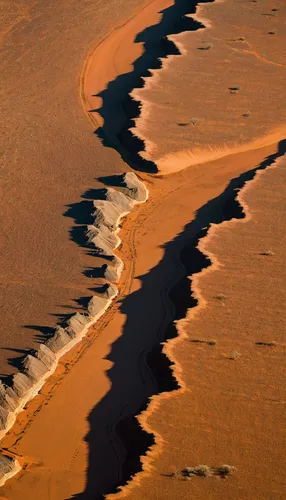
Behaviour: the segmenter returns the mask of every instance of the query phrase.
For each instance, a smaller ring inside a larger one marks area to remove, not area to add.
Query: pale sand
[[[119,442],[117,451],[113,446],[115,437],[112,433],[114,422],[126,415],[132,415],[148,395],[157,390],[145,363],[138,365],[138,358],[142,359],[142,353],[158,342],[158,334],[168,322],[173,311],[170,302],[165,299],[167,291],[178,278],[177,260],[179,247],[184,245],[184,238],[179,239],[163,259],[162,243],[173,240],[192,218],[195,211],[214,196],[218,196],[232,177],[255,167],[266,155],[275,152],[276,146],[265,148],[201,166],[196,166],[167,179],[151,180],[144,176],[154,197],[148,206],[139,209],[124,223],[122,256],[128,263],[122,282],[123,305],[117,304],[102,321],[101,326],[91,332],[81,346],[68,355],[41,394],[30,404],[28,409],[2,445],[10,447],[17,454],[23,455],[21,463],[28,466],[28,473],[22,472],[18,479],[3,487],[3,494],[12,499],[27,497],[36,485],[40,498],[62,498],[83,490],[85,486],[85,470],[87,466],[87,445],[82,441],[88,429],[88,423],[84,420],[96,403],[102,400],[90,416],[92,430],[89,460],[93,470],[88,470],[88,481],[86,494],[82,498],[94,498],[97,492],[104,491],[120,479],[120,466],[124,453]],[[112,360],[117,362],[114,370],[112,392],[104,399],[111,385],[104,371],[110,366],[110,361],[104,360],[110,345],[123,331],[124,335],[119,343],[119,351],[115,345]],[[138,280],[131,280],[135,276],[144,276],[142,290]],[[91,343],[108,322],[103,335]],[[118,156],[109,150],[109,155],[118,161]],[[128,312],[128,319],[124,327],[125,316]],[[134,293],[126,297],[130,288]],[[18,436],[25,426],[26,432]],[[67,376],[63,377],[64,372],[68,372]],[[68,371],[74,363],[73,370]],[[158,269],[157,264],[162,259]]]

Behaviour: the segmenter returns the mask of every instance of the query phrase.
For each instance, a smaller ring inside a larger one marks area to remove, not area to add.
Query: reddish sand
[[[35,491],[42,500],[60,500],[64,498],[95,499],[120,481],[126,453],[115,431],[116,422],[135,414],[150,395],[157,392],[157,384],[145,360],[145,353],[164,338],[164,332],[175,314],[167,293],[185,273],[178,254],[197,233],[200,224],[188,227],[200,208],[222,193],[231,179],[258,166],[266,157],[277,152],[277,143],[260,148],[233,155],[161,178],[141,174],[150,192],[150,201],[133,212],[123,224],[120,254],[126,265],[120,288],[120,299],[90,332],[84,341],[63,358],[58,369],[39,395],[28,406],[1,445],[17,455],[24,468],[19,475],[2,488],[1,493],[10,500],[25,500]],[[14,266],[3,279],[11,314],[14,318],[14,296],[19,311],[29,311],[29,323],[34,309],[41,311],[34,324],[52,324],[47,314],[57,312],[54,305],[72,303],[71,298],[78,298],[91,283],[85,278],[77,279],[84,267],[97,264],[67,236],[71,221],[62,217],[63,205],[79,201],[82,192],[97,185],[92,177],[119,172],[127,168],[115,151],[100,144],[75,100],[75,71],[98,27],[98,38],[125,17],[132,16],[131,21],[119,28],[89,56],[81,77],[81,95],[86,112],[99,106],[98,97],[94,105],[91,94],[100,92],[109,79],[130,69],[130,64],[142,51],[142,45],[132,43],[138,30],[158,21],[158,11],[171,2],[155,2],[135,16],[137,2],[121,4],[122,10],[114,5],[84,6],[71,4],[64,18],[72,30],[65,30],[58,58],[53,59],[56,47],[54,29],[57,10],[49,10],[51,35],[45,37],[43,51],[30,52],[41,64],[45,53],[47,62],[39,74],[48,80],[54,61],[53,86],[43,87],[42,111],[37,118],[34,100],[39,98],[39,82],[32,86],[33,72],[29,77],[20,79],[28,93],[26,113],[31,119],[26,129],[23,123],[17,133],[22,159],[21,167],[27,174],[27,182],[17,177],[11,167],[11,182],[7,194],[17,206],[13,212],[17,221],[7,218],[13,233],[5,232],[12,251],[6,253],[6,265]],[[223,334],[230,330],[234,332],[234,345],[242,323],[240,317],[234,324],[227,305],[212,299],[213,306],[226,314],[223,322],[224,330],[212,328],[213,317],[205,324],[204,313],[197,321],[207,325],[218,345],[194,344],[186,340],[177,344],[173,353],[183,369],[183,390],[157,398],[143,417],[145,427],[158,433],[156,445],[145,463],[145,470],[123,492],[135,499],[190,498],[190,487],[197,498],[280,498],[272,482],[280,452],[274,435],[275,446],[266,448],[267,432],[263,438],[260,426],[265,422],[266,431],[276,431],[265,415],[265,406],[259,406],[265,418],[258,419],[257,431],[245,432],[247,416],[252,419],[255,411],[243,412],[242,401],[249,399],[244,386],[256,387],[252,370],[245,371],[238,380],[240,362],[250,363],[246,354],[235,361],[227,359],[236,348],[225,341]],[[197,478],[191,484],[162,476],[176,468],[203,463],[215,466],[228,462],[238,467],[238,473],[224,482],[214,478],[204,482]],[[282,135],[279,109],[263,131],[270,132],[274,123],[279,134],[265,143],[277,142]],[[230,413],[230,403],[221,389],[230,371],[229,392],[234,407],[233,421],[224,417]],[[10,339],[13,347],[31,347],[33,338],[25,333],[25,343],[15,340],[19,318]],[[250,350],[270,367],[270,360],[255,344],[256,334]],[[37,148],[28,138],[31,130],[40,134],[41,140]],[[225,291],[226,297],[232,297],[231,309],[237,299],[230,294],[234,283],[230,274],[229,291]],[[226,252],[229,265],[237,264],[230,246]],[[15,265],[19,268],[19,255],[23,255],[19,278],[15,286]],[[257,454],[260,468],[247,474]],[[14,114],[22,100],[19,95],[10,106]],[[32,259],[31,251],[40,240],[43,246]],[[280,403],[268,403],[277,409],[274,418],[280,419]],[[256,118],[257,127],[264,118],[265,106]],[[30,180],[37,159],[37,179]],[[247,448],[249,456],[237,446],[240,442]],[[23,184],[23,200],[19,198],[19,184]],[[23,292],[8,295],[14,286]],[[96,68],[105,68],[95,80]],[[268,100],[268,94],[264,88],[261,98]],[[270,461],[265,465],[265,448]],[[236,271],[247,285],[242,271]],[[111,135],[119,124],[111,125]],[[50,119],[43,120],[44,113],[50,114]],[[27,282],[34,293],[27,293]],[[91,119],[101,120],[94,112]],[[130,52],[124,49],[130,40]],[[19,238],[21,253],[16,250]],[[22,231],[17,240],[15,230]],[[262,375],[257,384],[265,383]],[[34,13],[33,22],[40,22]],[[52,284],[49,296],[47,283]],[[276,347],[271,352],[281,354]],[[256,489],[260,497],[252,496]],[[41,271],[48,282],[42,281]],[[155,411],[160,400],[160,411]],[[47,185],[52,190],[48,196]]]
[[[213,226],[209,236],[201,241],[200,248],[213,258],[214,265],[196,277],[192,287],[200,298],[200,307],[189,311],[189,318],[178,323],[178,328],[184,339],[170,343],[166,350],[179,362],[177,370],[186,387],[174,397],[158,396],[156,411],[147,417],[148,426],[162,437],[159,457],[154,449],[151,474],[138,475],[139,487],[127,487],[119,497],[141,500],[170,499],[249,499],[282,500],[286,495],[285,473],[285,403],[286,399],[284,366],[286,321],[285,285],[286,273],[284,256],[286,243],[285,232],[285,217],[286,157],[262,173],[242,191],[240,198],[246,208],[247,218]],[[228,478],[194,478],[188,481],[167,477],[170,472],[200,463],[215,467],[227,464],[237,467],[235,474]],[[215,345],[207,344],[214,339]]]
[[[138,363],[144,352],[157,343],[171,319],[173,310],[166,295],[168,290],[184,272],[178,261],[178,252],[190,239],[192,232],[184,231],[184,227],[194,218],[196,210],[223,191],[231,178],[251,169],[276,150],[276,146],[258,151],[230,157],[225,162],[217,161],[187,170],[149,185],[151,196],[150,202],[134,211],[124,223],[121,235],[123,243],[120,254],[126,264],[126,270],[122,278],[121,299],[89,334],[83,343],[64,357],[55,375],[49,380],[41,394],[29,404],[27,412],[20,415],[18,422],[3,441],[2,445],[22,458],[22,462],[28,467],[2,489],[4,494],[11,500],[21,500],[35,485],[42,499],[48,499],[51,490],[53,499],[69,498],[73,494],[86,490],[85,498],[92,498],[99,492],[108,491],[109,487],[120,479],[120,467],[125,456],[122,445],[109,430],[115,422],[136,412],[146,397],[156,391],[156,385],[150,371],[143,362]],[[105,373],[111,366],[115,363],[113,373]],[[179,399],[171,393],[176,407]],[[115,342],[121,335],[123,340]],[[86,471],[89,477],[86,483]]]
[[[98,187],[97,176],[119,173],[126,168],[113,150],[104,148],[94,134],[82,110],[78,86],[83,65],[89,51],[117,25],[141,10],[148,1],[136,0],[87,1],[63,0],[51,3],[41,0],[26,2],[19,0],[9,0],[4,2],[3,42],[2,46],[1,77],[5,93],[1,115],[3,127],[1,149],[3,153],[0,172],[0,217],[2,234],[0,246],[1,259],[0,300],[1,329],[0,344],[0,374],[5,375],[17,370],[8,363],[8,359],[18,357],[26,349],[36,346],[45,335],[46,327],[54,326],[61,316],[81,308],[76,300],[92,295],[89,289],[96,284],[83,274],[98,264],[78,243],[79,227],[73,232],[74,242],[70,234],[71,229],[82,224],[88,224],[92,203],[81,197],[88,191]]]
[[[272,5],[268,0],[259,0],[259,2],[245,1],[230,1],[201,4],[195,18],[206,24],[207,28],[172,36],[171,40],[177,43],[183,53],[182,57],[172,56],[163,63],[163,69],[153,71],[153,78],[145,78],[145,88],[133,91],[134,98],[143,101],[141,115],[136,121],[134,133],[146,141],[146,151],[141,154],[145,158],[155,161],[162,173],[169,173],[191,165],[226,155],[232,152],[242,152],[269,144],[284,138],[286,134],[286,111],[280,97],[284,94],[286,29],[286,6],[284,0],[279,0]],[[211,46],[210,50],[201,50]],[[165,125],[158,128],[158,123]],[[251,116],[243,116],[249,112]]]

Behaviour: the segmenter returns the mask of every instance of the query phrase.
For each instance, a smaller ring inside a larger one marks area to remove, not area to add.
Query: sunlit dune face
[[[277,134],[278,140],[285,136],[285,104],[283,98],[283,82],[285,78],[285,52],[283,48],[286,42],[285,21],[285,5],[279,1],[274,12],[267,1],[242,3],[223,3],[205,4],[198,10],[197,19],[211,19],[211,26],[192,32],[187,32],[171,37],[174,42],[185,48],[187,55],[171,56],[165,62],[165,69],[155,72],[155,77],[145,79],[145,88],[133,90],[133,97],[143,102],[141,113],[132,132],[145,140],[146,148],[141,154],[145,158],[155,161],[161,173],[167,173],[197,163],[226,154],[231,150],[236,151],[248,149],[251,143],[262,145],[267,135]],[[273,142],[273,138],[269,138],[269,143]]]

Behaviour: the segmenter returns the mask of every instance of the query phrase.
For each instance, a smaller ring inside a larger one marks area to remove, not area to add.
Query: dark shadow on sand
[[[141,104],[130,97],[129,93],[134,89],[144,87],[144,78],[152,76],[152,71],[162,67],[162,60],[171,55],[180,55],[180,51],[174,43],[166,37],[169,35],[173,35],[187,31],[196,31],[204,26],[190,17],[184,17],[195,13],[198,2],[193,0],[176,0],[175,4],[161,11],[161,19],[159,23],[147,28],[136,36],[135,42],[144,44],[144,53],[133,63],[133,70],[128,73],[119,76],[108,84],[108,88],[96,95],[102,98],[102,107],[89,112],[99,112],[104,121],[104,125],[96,130],[95,134],[100,138],[104,146],[113,148],[119,152],[123,160],[136,170],[152,173],[159,171],[154,162],[143,159],[139,154],[145,150],[145,142],[133,135],[129,129],[135,126],[135,120],[140,114]],[[202,3],[214,0],[202,0]]]
[[[170,362],[162,352],[161,342],[177,336],[177,332],[174,321],[185,317],[188,309],[196,306],[197,302],[190,292],[191,276],[211,264],[209,259],[196,248],[200,239],[206,234],[210,225],[234,218],[240,219],[245,216],[240,205],[236,200],[237,193],[247,181],[252,179],[257,171],[264,169],[286,152],[286,140],[279,144],[278,152],[268,157],[256,168],[232,180],[223,193],[210,201],[197,211],[195,219],[173,240],[164,245],[164,257],[148,274],[138,277],[141,282],[141,289],[127,296],[122,302],[120,309],[126,318],[121,337],[112,345],[107,359],[114,364],[107,374],[111,383],[110,391],[91,412],[88,417],[90,430],[86,437],[89,450],[89,457],[85,491],[71,498],[79,500],[102,500],[107,493],[115,492],[117,487],[126,483],[142,467],[140,458],[154,442],[154,436],[142,430],[134,416],[142,411],[148,404],[150,397],[163,391],[177,390],[178,385],[170,368]],[[176,270],[177,284],[167,286],[168,278],[165,273],[170,265]],[[172,311],[171,303],[166,303],[166,297],[170,298],[174,307],[172,315],[168,314],[167,309]],[[178,255],[185,271],[177,265]],[[162,313],[162,301],[166,309]]]

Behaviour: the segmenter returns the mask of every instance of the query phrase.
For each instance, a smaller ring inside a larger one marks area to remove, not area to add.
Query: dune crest
[[[102,290],[99,290],[99,295],[94,295],[89,302],[86,313],[75,313],[67,322],[65,327],[60,326],[56,327],[54,334],[33,353],[26,356],[22,363],[22,372],[14,374],[11,387],[0,380],[0,439],[2,439],[15,422],[18,413],[22,411],[27,403],[38,394],[47,379],[56,369],[60,358],[74,346],[81,341],[91,326],[95,324],[108,308],[119,293],[116,285],[107,281]],[[114,264],[106,266],[105,277],[111,281],[118,281],[123,269],[123,262],[112,252],[120,243],[120,239],[116,234],[120,229],[120,220],[128,214],[137,203],[145,203],[148,198],[148,191],[142,181],[132,172],[128,172],[122,175],[113,176],[113,180],[121,191],[109,188],[105,190],[105,200],[94,200],[94,224],[88,227],[87,236],[87,242],[93,244],[97,253],[105,257],[111,257]],[[2,485],[9,478],[18,473],[20,469],[19,463],[4,455],[0,455],[0,467],[2,467]]]
[[[233,213],[230,217],[223,215],[224,220],[217,223],[211,223],[206,227],[203,235],[198,241],[197,248],[204,258],[204,263],[200,271],[186,277],[191,283],[190,291],[197,305],[191,307],[187,312],[185,317],[175,322],[177,336],[164,342],[163,352],[171,362],[170,368],[173,376],[179,385],[176,394],[187,392],[188,388],[185,383],[183,370],[179,360],[175,354],[175,349],[178,344],[190,337],[186,328],[190,321],[198,315],[201,311],[207,307],[207,301],[205,300],[203,291],[200,286],[200,279],[207,274],[217,270],[221,266],[218,257],[208,250],[209,243],[213,237],[219,235],[220,230],[225,226],[231,227],[239,223],[244,223],[249,221],[252,217],[251,210],[243,199],[248,190],[253,188],[263,174],[270,169],[281,167],[283,168],[286,156],[285,151],[285,141],[282,141],[277,153],[269,158],[266,158],[264,162],[252,171],[249,179],[243,180],[244,176],[242,174],[242,186],[233,190],[233,200],[239,208],[240,216]],[[150,400],[146,409],[136,417],[143,432],[147,432],[154,437],[154,445],[147,449],[144,455],[140,456],[142,467],[141,471],[137,472],[125,485],[119,487],[117,493],[108,495],[107,499],[130,497],[136,487],[139,487],[143,479],[151,476],[154,469],[154,461],[159,457],[163,450],[164,438],[158,431],[154,429],[150,423],[150,419],[154,413],[159,412],[161,402],[174,397],[174,389],[169,392],[164,392],[154,395]]]
[[[219,159],[234,154],[242,153],[251,150],[259,149],[272,144],[281,140],[286,136],[286,127],[281,127],[281,128],[270,133],[266,136],[257,139],[252,142],[240,145],[236,144],[221,146],[216,148],[214,147],[210,147],[205,149],[195,148],[188,150],[171,153],[155,161],[161,175],[173,173],[195,165],[201,164]]]
[[[8,455],[4,455],[4,454],[0,456],[0,487],[4,485],[6,481],[18,473],[21,469],[21,467],[17,459]]]
[[[133,89],[130,95],[136,102],[140,110],[129,130],[132,135],[140,140],[143,146],[138,154],[144,161],[153,162],[157,167],[159,175],[171,174],[192,166],[223,158],[229,155],[263,147],[282,140],[285,136],[285,122],[283,109],[277,118],[263,106],[265,91],[269,97],[269,108],[280,109],[279,96],[283,90],[281,84],[285,57],[281,49],[283,45],[283,19],[273,16],[271,23],[276,23],[276,32],[281,27],[280,39],[277,37],[268,42],[267,23],[260,26],[257,15],[263,13],[264,5],[253,10],[257,33],[251,32],[246,27],[247,13],[242,12],[242,22],[236,22],[237,11],[235,6],[229,6],[224,2],[198,4],[195,14],[190,17],[201,25],[191,33],[186,31],[167,37],[177,49],[177,54],[171,54],[161,59],[162,67],[150,71],[150,75],[143,78],[144,85]],[[188,66],[192,73],[192,81],[188,82],[185,70]],[[158,121],[165,124],[164,131],[156,126]],[[231,14],[231,23],[226,21]],[[211,18],[212,22],[206,20],[206,16]],[[182,81],[178,86],[177,77]],[[266,46],[269,53],[265,55]],[[235,23],[231,31],[231,24]]]

